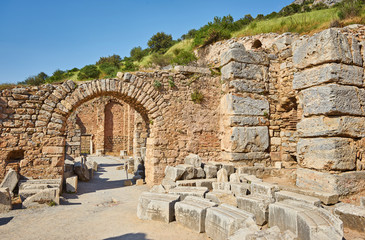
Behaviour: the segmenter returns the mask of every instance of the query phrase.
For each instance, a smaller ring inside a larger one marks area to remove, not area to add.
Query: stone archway
[[[36,125],[44,127],[42,131],[44,135],[42,145],[42,158],[47,159],[51,162],[51,166],[59,175],[63,175],[64,151],[64,139],[66,120],[73,111],[84,102],[100,96],[112,96],[127,103],[137,111],[147,123],[151,122],[150,133],[148,141],[153,143],[153,139],[155,135],[159,130],[159,123],[163,121],[163,116],[162,112],[164,99],[149,83],[135,77],[130,79],[126,78],[123,81],[114,79],[109,79],[95,80],[78,85],[71,81],[68,81],[57,87],[44,102],[37,120]],[[154,144],[147,145],[146,166],[146,179],[147,183],[152,183],[157,178],[152,159],[155,148]]]

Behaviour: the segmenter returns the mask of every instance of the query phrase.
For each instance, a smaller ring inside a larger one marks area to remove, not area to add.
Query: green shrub
[[[43,72],[42,72],[37,75],[28,77],[28,78],[23,81],[18,83],[19,84],[30,85],[34,86],[38,86],[43,84],[46,83],[46,79],[48,78],[48,75]]]
[[[187,65],[187,64],[196,60],[197,60],[196,56],[195,55],[192,51],[181,50],[179,49],[175,49],[173,52],[175,56],[173,58],[171,61],[172,64],[179,65]]]
[[[174,82],[172,77],[170,75],[168,82],[170,88],[175,88],[176,86],[175,82]]]
[[[116,67],[116,66],[112,64],[114,63],[106,62],[99,65],[99,69],[106,74],[105,78],[111,78],[115,77],[119,69],[119,67]]]
[[[169,65],[172,59],[172,56],[170,55],[165,55],[158,53],[154,53],[151,55],[150,64],[155,65],[162,67]]]
[[[159,89],[162,87],[162,83],[160,81],[156,80],[155,80],[153,84],[154,88]]]
[[[204,97],[202,93],[198,90],[194,90],[193,94],[192,92],[191,95],[191,99],[194,103],[198,103],[198,104],[202,102]]]
[[[130,52],[130,58],[133,60],[137,61],[141,61],[143,57],[147,56],[149,52],[149,49],[142,49],[139,45],[138,47],[134,47]]]
[[[100,57],[99,61],[96,62],[97,65],[100,65],[104,63],[110,63],[115,66],[118,67],[119,67],[119,65],[122,59],[121,58],[119,55],[114,54],[114,55],[106,57]]]
[[[78,74],[78,80],[95,79],[97,79],[99,77],[100,73],[99,69],[94,65],[87,65],[83,67]]]
[[[131,72],[136,71],[140,68],[135,64],[134,64],[132,60],[129,59],[124,61],[122,70],[125,72]]]
[[[154,35],[151,38],[147,43],[152,52],[155,52],[164,53],[175,43],[172,38],[172,36],[167,34],[163,32],[159,32]]]
[[[361,14],[362,9],[364,1],[362,0],[345,0],[339,4],[338,8],[339,10],[337,14],[340,19],[345,19],[358,16]]]
[[[46,80],[47,83],[50,83],[59,81],[63,80],[66,76],[65,75],[66,72],[59,69],[55,71],[52,76],[48,77]]]

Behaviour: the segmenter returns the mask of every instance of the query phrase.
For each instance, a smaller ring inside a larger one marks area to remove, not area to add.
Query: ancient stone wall
[[[70,81],[61,84],[1,91],[1,153],[1,176],[5,173],[7,167],[18,162],[20,173],[26,176],[55,177],[62,175],[66,126],[66,119],[85,102],[106,95],[129,105],[127,110],[115,110],[119,118],[131,109],[137,112],[133,117],[134,128],[125,134],[133,137],[133,141],[128,141],[129,148],[138,149],[133,155],[145,159],[147,182],[156,183],[162,179],[166,165],[178,165],[190,153],[198,154],[204,161],[230,161],[237,165],[283,166],[287,168],[297,168],[297,182],[299,186],[316,188],[316,182],[331,178],[336,185],[330,189],[326,183],[317,188],[346,193],[339,185],[347,182],[350,177],[364,173],[363,146],[364,128],[364,52],[365,26],[352,26],[342,29],[329,29],[310,37],[293,34],[267,34],[227,40],[213,44],[205,49],[197,51],[200,55],[199,64],[221,69],[221,76],[213,75],[207,68],[181,67],[166,71],[127,73],[118,75],[119,79],[96,80],[77,85]],[[103,140],[95,144],[95,150],[102,150],[105,144],[106,125],[99,124],[95,133],[104,136]],[[365,183],[352,181],[353,189],[360,189]],[[105,122],[115,119],[109,114]],[[112,103],[110,109],[117,108],[118,104]],[[128,125],[132,118],[120,125]],[[106,116],[104,111],[100,116]]]

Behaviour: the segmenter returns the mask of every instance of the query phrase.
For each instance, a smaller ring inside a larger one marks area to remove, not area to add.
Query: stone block
[[[171,189],[176,187],[176,183],[173,181],[169,179],[163,179],[161,184],[167,191]]]
[[[174,167],[170,166],[167,166],[165,169],[165,178],[170,180],[175,181],[180,179],[184,173],[185,172],[183,168]]]
[[[212,185],[214,191],[216,190],[227,191],[225,192],[230,192],[231,188],[231,184],[228,182],[213,182]]]
[[[240,80],[235,80],[229,81],[228,86],[231,92],[240,93],[263,93],[268,91],[268,84],[265,82],[251,81],[253,80],[238,79]]]
[[[254,175],[244,174],[239,174],[240,179],[242,182],[246,182],[250,183],[255,182],[262,182],[262,179],[258,178]]]
[[[240,183],[240,181],[239,174],[237,173],[232,173],[231,175],[230,173],[229,182],[234,183]]]
[[[227,94],[221,98],[221,111],[223,114],[230,115],[236,115],[259,116],[264,116],[269,113],[269,104],[267,100],[265,99],[255,99],[248,97],[243,97],[231,94]]]
[[[361,138],[365,137],[365,122],[363,117],[346,116],[335,116],[331,117],[325,116],[314,116],[316,117],[304,118],[297,124],[297,130],[298,136],[303,137],[336,137],[340,136],[342,137]]]
[[[40,207],[51,206],[55,204],[59,205],[59,194],[60,192],[58,188],[48,188],[50,189],[46,189],[42,190],[35,194],[25,199],[22,204],[23,208],[35,208]]]
[[[237,207],[241,209],[251,213],[255,216],[256,224],[261,226],[267,223],[268,219],[268,213],[269,215],[268,207],[270,202],[265,198],[259,196],[249,195],[250,196],[245,196],[237,197]]]
[[[253,80],[261,82],[267,81],[268,79],[268,67],[260,65],[254,64],[250,64],[235,62],[229,62],[229,63],[222,67],[221,70],[222,76],[222,80],[244,79],[249,80]]]
[[[216,190],[214,190],[211,192],[206,193],[205,198],[210,200],[218,204],[227,203],[233,205],[237,204],[236,203],[236,199],[232,194],[230,191]]]
[[[269,227],[278,226],[282,232],[288,230],[294,233],[298,239],[324,239],[328,240],[335,239],[341,240],[343,237],[343,228],[341,220],[324,209],[290,200],[285,200],[282,202],[278,202],[269,205]]]
[[[188,196],[183,201],[175,203],[175,213],[176,221],[180,224],[196,232],[201,233],[205,232],[205,226],[206,212],[208,208],[217,206],[217,204],[207,199],[198,198],[196,197],[192,197]]]
[[[226,170],[227,171],[227,175],[229,176],[235,172],[235,169],[233,164],[231,163],[222,163],[222,168]]]
[[[353,139],[349,138],[344,138],[334,137],[332,138],[303,138],[299,139],[297,146],[297,150],[298,162],[300,166],[313,169],[324,170],[353,170],[356,166],[355,162],[356,160],[356,148]]]
[[[279,202],[287,199],[305,203],[319,207],[321,206],[321,200],[317,198],[300,194],[292,192],[286,191],[278,191],[280,192],[275,192],[275,197],[277,202]]]
[[[248,195],[250,192],[250,184],[244,183],[230,183],[230,189],[234,196],[239,197]]]
[[[244,153],[255,152],[265,152],[269,145],[269,132],[267,126],[258,126],[256,127],[234,127],[225,132],[222,139],[222,147],[225,151],[232,152]]]
[[[194,154],[189,154],[186,158],[185,156],[184,162],[185,164],[192,165],[197,168],[201,167],[202,163],[201,159],[198,155]]]
[[[302,40],[298,41],[293,44],[293,62],[295,67],[302,69],[309,67],[331,62],[350,64],[352,63],[352,58],[351,49],[349,43],[347,39],[342,33],[337,30],[333,29],[328,29],[314,35],[307,40]]]
[[[214,178],[215,179],[202,179],[184,180],[180,180],[176,182],[176,186],[183,186],[200,187],[205,187],[209,189],[207,190],[212,190],[213,188],[212,184],[218,180]]]
[[[216,178],[217,176],[217,166],[211,165],[206,164],[205,166],[204,164],[204,169],[206,176],[207,179]]]
[[[264,197],[268,199],[274,199],[275,197],[275,192],[279,191],[279,189],[278,185],[264,182],[260,182],[256,181],[251,183],[251,194],[252,194]]]
[[[226,204],[223,204],[218,207],[207,208],[205,227],[206,233],[208,237],[214,240],[226,240],[238,230],[241,228],[248,228],[255,225],[254,216],[253,214],[247,212]]]
[[[229,50],[225,52],[221,55],[221,66],[223,66],[231,62],[237,62],[251,64],[265,65],[269,65],[269,61],[267,57],[264,53],[251,51],[246,51],[243,45],[238,43],[235,43],[231,45]]]
[[[228,182],[228,174],[226,169],[224,168],[220,169],[217,173],[217,181],[220,182]]]
[[[204,168],[198,167],[196,169],[195,167],[196,176],[193,177],[197,179],[201,179],[205,178],[206,175],[204,170],[202,169]]]
[[[365,208],[365,197],[360,197],[360,206]]]
[[[209,192],[207,187],[176,187],[174,188],[169,190],[169,194],[172,194],[179,195],[181,200],[183,200],[188,196],[192,196],[204,198],[206,193]]]
[[[293,85],[293,89],[299,90],[318,85],[325,83],[336,83],[346,85],[362,86],[364,71],[362,67],[333,63],[325,64],[296,73],[294,73]]]
[[[226,161],[237,162],[241,161],[245,161],[250,160],[248,161],[257,160],[263,160],[268,159],[270,158],[270,154],[265,152],[253,152],[245,153],[227,152],[223,151],[222,153],[221,151],[221,156],[222,160]]]
[[[152,186],[152,187],[149,192],[155,193],[159,193],[161,194],[166,193],[166,192],[165,188],[161,185],[156,185]]]
[[[77,176],[74,176],[66,178],[66,192],[71,193],[77,193],[78,179],[78,177]]]
[[[362,116],[364,113],[361,107],[362,101],[359,96],[359,88],[352,86],[346,86],[334,84],[329,84],[324,86],[318,86],[307,89],[301,91],[301,103],[303,107],[303,113],[306,117],[314,115],[358,115]]]
[[[174,207],[176,202],[180,201],[180,196],[171,194],[162,194],[146,192],[143,192],[139,199],[137,210],[137,218],[144,220],[150,220],[161,221],[167,223],[171,222],[175,220],[175,212]]]
[[[344,227],[355,230],[359,232],[365,233],[365,209],[362,207],[357,206],[349,204],[342,203],[340,204],[335,209],[335,214],[339,216],[343,223]]]
[[[142,179],[137,179],[136,181],[136,185],[139,186],[141,186],[145,184],[144,180]]]
[[[0,188],[0,214],[3,213],[5,213],[11,210],[12,209],[11,196],[9,189],[9,188],[5,187],[7,188]]]
[[[10,168],[4,178],[0,185],[0,188],[8,188],[10,193],[13,192],[14,189],[18,183],[19,179],[19,176],[17,172],[11,168]]]
[[[327,192],[310,190],[298,188],[284,187],[281,186],[281,189],[284,190],[297,193],[302,195],[309,196],[320,199],[323,204],[327,205],[331,205],[336,204],[339,200],[339,195],[336,193],[329,193]]]
[[[97,162],[96,162],[92,160],[88,159],[86,162],[86,164],[88,168],[93,170],[93,171],[97,172],[98,168],[98,166]]]
[[[178,167],[176,168],[182,169],[184,172],[180,179],[187,180],[193,179],[197,174],[197,171],[195,167],[194,169],[194,166],[186,164],[181,164],[176,166]]]
[[[91,175],[90,177],[90,172],[86,165],[81,163],[82,162],[75,162],[74,165],[74,171],[80,181],[89,181],[92,177]]]

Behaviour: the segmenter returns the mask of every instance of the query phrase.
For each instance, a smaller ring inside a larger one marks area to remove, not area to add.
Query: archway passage
[[[77,108],[69,117],[66,122],[67,126],[65,131],[66,139],[66,159],[73,160],[83,154],[93,155],[102,154],[116,156],[131,156],[142,157],[141,148],[146,147],[146,139],[148,136],[148,123],[144,121],[140,114],[133,109],[130,105],[117,98],[110,96],[101,96],[84,103]]]
[[[63,175],[63,166],[65,155],[65,149],[66,121],[77,108],[87,101],[103,96],[115,98],[116,102],[112,103],[104,109],[112,120],[117,120],[107,112],[114,107],[118,107],[117,100],[123,101],[128,106],[138,112],[145,123],[153,122],[155,123],[150,129],[150,138],[154,138],[154,133],[159,131],[160,122],[163,120],[162,111],[164,100],[162,96],[149,84],[140,79],[135,78],[122,81],[114,79],[108,79],[96,80],[82,84],[78,86],[71,81],[67,81],[55,89],[51,95],[46,99],[42,107],[43,111],[38,118],[37,124],[47,126],[43,131],[44,137],[43,136],[42,157],[50,159],[54,171],[60,175]],[[151,164],[148,168],[148,154],[146,157],[146,182],[154,182],[154,174],[155,170]],[[118,148],[112,138],[112,144],[105,144],[105,134],[104,136],[104,150],[110,150],[114,151],[114,147]],[[146,146],[152,154],[154,151],[154,145]],[[109,134],[111,130],[107,127],[104,132]],[[129,146],[134,144],[132,137],[132,141],[128,141]],[[80,126],[81,133],[84,126]],[[98,144],[94,147],[98,150]],[[105,121],[104,127],[107,125]],[[112,129],[112,135],[114,130]]]

